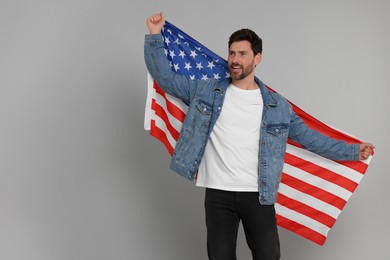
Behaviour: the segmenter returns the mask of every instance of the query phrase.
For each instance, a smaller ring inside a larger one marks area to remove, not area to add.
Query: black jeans
[[[233,192],[206,188],[205,204],[207,232],[207,247],[208,255],[210,260],[236,260],[236,245],[239,223],[241,220],[243,226],[247,243],[252,253],[253,260],[276,260],[280,258],[280,246],[276,222],[274,205],[260,205],[258,198],[258,192]]]

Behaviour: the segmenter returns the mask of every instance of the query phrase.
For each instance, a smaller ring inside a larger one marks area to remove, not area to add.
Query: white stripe
[[[340,186],[328,181],[311,174],[301,169],[286,163],[284,165],[283,172],[284,172],[298,179],[331,193],[347,201],[352,194],[351,192]]]
[[[366,160],[359,160],[362,162],[368,165],[369,165],[370,162],[373,157],[371,154]]]
[[[290,198],[298,201],[309,206],[330,216],[336,219],[341,212],[341,210],[332,205],[322,201],[310,195],[297,190],[283,183],[280,183],[279,189],[279,193],[284,195]]]
[[[353,138],[358,139],[356,136],[352,135],[351,134],[337,128],[327,124],[324,124],[327,126],[338,132],[340,132],[344,134]]]
[[[288,144],[287,145],[287,152],[298,157],[305,159],[305,160],[334,172],[351,180],[355,182],[355,183],[359,183],[363,176],[360,172],[338,163],[334,161],[313,153],[307,150]]]
[[[152,99],[155,99],[158,104],[163,107],[163,108],[169,117],[169,120],[176,130],[181,131],[182,123],[175,118],[171,116],[167,108],[166,103],[164,97],[157,93],[154,88],[154,80],[151,76],[149,72],[147,74],[147,95],[145,108],[144,127],[145,130],[150,130],[150,122],[153,118],[155,121],[155,114],[151,107]],[[181,110],[185,115],[188,110],[188,106],[184,104],[181,100],[175,97],[164,92],[167,99]],[[174,122],[178,121],[179,123]],[[174,118],[173,120],[170,119]]]
[[[153,80],[149,72],[147,74],[147,94],[145,108],[144,125],[144,129],[146,130],[150,130],[150,124],[152,117],[153,119],[151,106],[152,102],[153,97],[154,99],[155,94],[155,90],[153,87]]]
[[[329,127],[335,130],[336,131],[340,132],[346,135],[356,139],[360,139],[356,137],[357,136],[351,135],[351,134],[337,128],[329,125],[327,124],[325,124]],[[361,162],[367,164],[365,165],[369,165],[369,164],[373,156],[371,155],[370,154],[369,158],[368,158],[365,160],[360,160]]]
[[[326,238],[328,231],[331,229],[325,225],[300,213],[294,211],[277,203],[276,202],[275,207],[275,208],[278,214],[284,217],[296,222],[313,230],[325,236]]]
[[[157,104],[159,104],[163,109],[166,113],[168,117],[168,119],[171,125],[172,125],[179,133],[182,127],[182,122],[180,121],[170,114],[167,108],[166,99],[165,101],[164,97],[157,93],[156,94],[155,99]],[[168,133],[166,134],[169,134],[169,130]],[[157,114],[156,117],[158,117]]]
[[[176,144],[176,140],[170,135],[170,133],[167,128],[165,123],[160,117],[156,117],[155,121],[156,127],[157,127],[166,134],[168,140],[172,147],[174,148]]]
[[[175,97],[164,92],[166,96],[167,99],[175,105],[181,110],[185,113],[183,114],[187,114],[188,108],[188,106],[178,98]]]

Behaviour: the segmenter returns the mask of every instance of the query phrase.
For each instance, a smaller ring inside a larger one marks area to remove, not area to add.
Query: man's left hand
[[[370,157],[369,156],[373,154],[373,151],[375,147],[372,144],[368,143],[361,143],[360,146],[360,155],[359,159],[361,160],[365,160]]]

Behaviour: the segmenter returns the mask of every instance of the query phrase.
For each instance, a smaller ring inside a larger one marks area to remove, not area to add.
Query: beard
[[[245,78],[252,73],[253,69],[253,63],[246,67],[244,67],[241,65],[236,63],[232,63],[229,67],[229,72],[232,79],[237,80],[241,80]],[[237,72],[237,70],[239,70],[242,72]]]

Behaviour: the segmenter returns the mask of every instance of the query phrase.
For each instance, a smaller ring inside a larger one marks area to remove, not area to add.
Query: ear
[[[260,53],[258,53],[255,57],[254,61],[255,65],[255,66],[259,64],[260,63],[262,58],[262,54]]]

